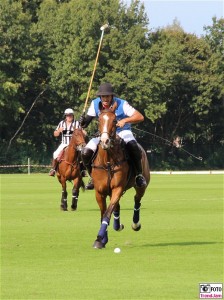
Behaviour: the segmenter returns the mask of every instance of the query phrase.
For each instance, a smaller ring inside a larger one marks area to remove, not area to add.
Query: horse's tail
[[[147,182],[148,185],[150,181],[150,168],[146,153],[143,147],[139,144],[138,144],[141,150],[142,154],[142,162],[143,170],[143,174]]]
[[[81,182],[80,186],[82,189],[82,191],[85,191],[85,184],[83,180],[83,178],[81,178]],[[72,185],[73,183],[72,179],[68,179],[68,180]]]

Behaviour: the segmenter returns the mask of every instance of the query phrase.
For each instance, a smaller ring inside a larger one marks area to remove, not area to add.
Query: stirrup
[[[51,169],[49,172],[49,176],[50,176],[54,177],[56,172],[54,169]]]
[[[142,187],[146,187],[147,184],[145,179],[143,175],[142,174],[138,174],[135,178],[136,186],[141,188]]]

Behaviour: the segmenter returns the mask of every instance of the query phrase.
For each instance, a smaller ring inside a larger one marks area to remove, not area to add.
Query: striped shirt
[[[61,134],[62,138],[61,143],[64,144],[68,145],[72,136],[74,129],[79,128],[80,128],[79,122],[77,121],[73,121],[71,124],[67,125],[67,124],[64,120],[62,121],[58,124],[58,125],[56,129],[57,131],[59,128],[63,128],[62,135]]]

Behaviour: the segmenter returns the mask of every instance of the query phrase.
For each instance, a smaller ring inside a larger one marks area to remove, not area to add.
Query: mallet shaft
[[[104,30],[110,26],[107,24],[106,24],[104,25],[100,28],[102,31],[99,45],[97,53],[95,62],[91,78],[88,90],[87,95],[84,106],[83,112],[84,114],[87,106],[87,105],[91,89],[93,80],[95,73],[98,60],[101,47],[104,33]]]

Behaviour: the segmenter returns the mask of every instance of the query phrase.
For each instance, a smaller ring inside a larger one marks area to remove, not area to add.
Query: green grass
[[[220,284],[223,280],[223,175],[152,175],[151,183],[142,202],[141,217],[142,230],[135,232],[131,229],[134,190],[129,191],[121,198],[121,219],[126,228],[121,232],[115,232],[112,227],[112,222],[109,228],[109,242],[106,249],[99,250],[91,248],[100,226],[100,214],[95,199],[94,191],[81,192],[77,212],[63,212],[59,210],[61,189],[57,180],[45,175],[33,174],[29,175],[1,175],[1,299],[86,299],[90,300],[161,299],[199,299],[199,283],[214,282]],[[115,247],[121,247],[121,254],[112,253]],[[71,184],[69,184],[69,207],[71,203]]]

